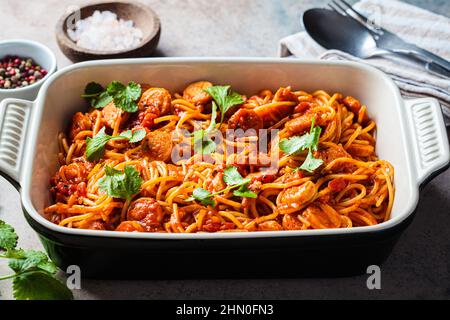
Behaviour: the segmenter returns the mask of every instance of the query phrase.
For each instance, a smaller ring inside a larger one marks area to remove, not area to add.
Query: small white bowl
[[[47,70],[47,74],[41,79],[33,84],[24,87],[11,89],[0,89],[0,101],[6,98],[16,98],[30,100],[35,100],[40,88],[49,76],[55,72],[57,68],[55,55],[49,48],[35,41],[14,39],[10,40],[0,41],[0,59],[8,55],[18,56],[24,58],[31,58],[36,64],[40,65],[43,69]]]

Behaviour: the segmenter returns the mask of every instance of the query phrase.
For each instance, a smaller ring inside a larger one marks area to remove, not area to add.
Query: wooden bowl
[[[130,20],[134,21],[134,26],[142,30],[143,34],[143,38],[140,44],[133,48],[117,51],[101,51],[91,50],[79,47],[69,37],[67,33],[67,21],[74,13],[68,13],[61,17],[57,24],[56,31],[57,42],[60,48],[67,58],[74,62],[90,60],[123,58],[146,57],[151,56],[159,41],[161,28],[159,18],[153,10],[146,6],[137,2],[127,1],[115,1],[113,2],[105,2],[86,5],[80,9],[80,15],[81,19],[85,19],[93,14],[95,10],[104,11],[110,11],[116,13],[119,19]]]

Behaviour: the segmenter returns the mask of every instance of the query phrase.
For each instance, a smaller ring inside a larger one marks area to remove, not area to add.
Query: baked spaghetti
[[[386,161],[378,159],[375,150],[375,122],[369,118],[365,107],[357,99],[337,93],[331,95],[321,90],[310,93],[283,87],[276,91],[264,90],[255,95],[247,97],[232,91],[228,86],[215,86],[206,80],[190,84],[181,94],[172,94],[166,89],[133,84],[128,86],[116,83],[106,89],[97,84],[89,84],[84,97],[90,101],[92,108],[86,113],[77,112],[73,117],[69,132],[58,134],[60,168],[50,182],[55,202],[44,210],[46,217],[54,223],[71,228],[141,232],[193,233],[198,232],[238,232],[346,228],[375,225],[389,219],[394,200],[393,167]],[[260,142],[262,131],[275,135],[252,155],[256,141]],[[226,134],[231,130],[241,130],[245,134],[232,136]],[[181,149],[190,156],[181,157]],[[222,134],[223,139],[211,138]]]

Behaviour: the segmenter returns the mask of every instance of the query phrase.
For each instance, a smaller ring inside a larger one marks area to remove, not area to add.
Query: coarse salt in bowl
[[[128,20],[118,19],[117,15],[110,11],[103,11],[95,10],[93,15],[82,20],[77,21],[74,30],[69,28],[67,31],[69,37],[73,41],[80,47],[91,50],[98,51],[119,51],[133,48],[139,45],[143,38],[143,32],[138,28],[134,27],[134,21]]]
[[[158,44],[161,32],[160,20],[156,13],[146,5],[132,0],[122,0],[118,1],[94,3],[82,7],[74,11],[67,11],[59,20],[56,26],[56,37],[58,45],[67,58],[74,62],[90,60],[145,57],[151,56]]]

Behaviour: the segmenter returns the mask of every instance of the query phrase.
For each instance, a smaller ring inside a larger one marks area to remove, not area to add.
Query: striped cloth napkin
[[[326,60],[346,60],[363,62],[371,65],[387,73],[396,82],[404,97],[411,98],[427,96],[436,98],[440,101],[444,114],[450,118],[450,80],[426,72],[423,67],[410,61],[406,61],[393,55],[364,59],[360,59],[338,50],[326,50],[318,44],[304,31],[284,38],[280,42],[279,55],[282,57],[315,58]],[[450,19],[445,17],[396,0],[362,0],[354,5],[354,8],[373,20],[377,24],[401,37],[406,40],[432,52],[450,61]]]

